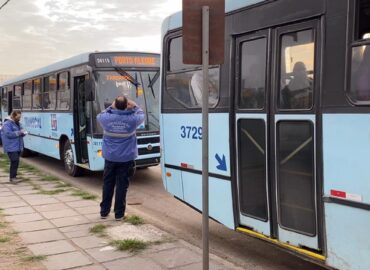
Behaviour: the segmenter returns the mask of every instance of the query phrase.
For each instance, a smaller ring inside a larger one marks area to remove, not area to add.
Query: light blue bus
[[[209,189],[210,217],[230,228],[270,242],[322,265],[343,270],[359,270],[370,269],[370,236],[369,231],[370,217],[370,0],[312,0],[308,1],[286,0],[226,0],[225,64],[210,67],[210,112]],[[164,186],[172,195],[201,212],[202,206],[201,113],[202,75],[200,66],[184,65],[182,59],[182,12],[169,16],[163,23],[163,43],[161,75],[161,107],[162,169]]]
[[[2,104],[1,109],[2,119],[6,118],[14,108],[22,111],[22,126],[30,133],[25,138],[25,150],[22,156],[28,156],[34,152],[43,154],[63,161],[67,173],[73,176],[78,176],[86,169],[94,171],[101,171],[104,167],[104,160],[102,156],[102,143],[103,131],[96,119],[97,114],[110,105],[117,96],[123,95],[133,100],[145,111],[146,117],[145,123],[137,129],[139,156],[136,162],[138,167],[145,167],[157,165],[160,161],[159,112],[159,69],[160,59],[158,54],[129,52],[97,52],[79,55],[34,71],[3,83],[1,87]]]

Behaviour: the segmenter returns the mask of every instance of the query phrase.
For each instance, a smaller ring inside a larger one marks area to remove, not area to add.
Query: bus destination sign
[[[123,55],[95,55],[95,63],[97,67],[158,67],[160,63],[159,62],[159,58],[154,55],[130,55],[127,54]]]

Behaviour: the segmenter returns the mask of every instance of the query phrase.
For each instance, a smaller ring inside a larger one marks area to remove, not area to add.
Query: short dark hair
[[[121,110],[126,110],[128,102],[126,97],[122,96],[120,96],[115,99],[115,105],[116,109]]]
[[[11,114],[12,119],[13,118],[17,116],[18,115],[22,114],[23,113],[19,110],[13,110]]]

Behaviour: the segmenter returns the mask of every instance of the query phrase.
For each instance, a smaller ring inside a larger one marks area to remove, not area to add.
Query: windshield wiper
[[[116,71],[121,75],[126,77],[126,79],[134,85],[137,89],[139,85],[141,85],[138,81],[127,72],[120,68],[115,68]]]
[[[156,98],[154,91],[153,86],[158,79],[160,75],[159,71],[157,71],[157,72],[154,76],[152,80],[150,76],[148,73],[149,84],[148,86],[151,90],[154,98]]]

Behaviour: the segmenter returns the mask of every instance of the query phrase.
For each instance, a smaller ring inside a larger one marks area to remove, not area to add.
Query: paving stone
[[[126,258],[131,256],[134,254],[127,252],[121,251],[117,251],[114,247],[110,246],[105,246],[107,247],[103,247],[91,249],[84,250],[98,262],[106,262],[111,261],[122,258]],[[129,268],[119,268],[122,269],[131,269]],[[141,269],[139,268],[132,268],[135,269]]]
[[[56,199],[52,198],[43,198],[41,199],[27,200],[28,203],[32,206],[36,206],[40,205],[51,204],[58,203],[58,202]]]
[[[0,186],[0,192],[8,192],[11,190],[9,188],[3,187]]]
[[[5,198],[3,197],[8,198],[14,196],[14,193],[9,191],[0,191],[0,198]]]
[[[83,224],[90,223],[90,220],[82,216],[75,216],[73,217],[69,217],[54,219],[50,220],[55,226],[60,227],[64,227],[68,226],[77,225]]]
[[[49,195],[39,194],[29,194],[31,195],[26,195],[22,196],[22,200],[23,199],[26,201],[33,200],[48,199],[52,198],[53,197]]]
[[[28,189],[24,190],[14,191],[17,195],[22,195],[20,196],[26,195],[35,194],[39,192],[38,190]]]
[[[68,253],[56,255],[49,256],[46,261],[43,261],[43,263],[47,268],[48,269],[56,270],[60,270],[72,268],[92,264],[92,261],[86,256],[79,252],[71,252],[73,253]]]
[[[91,221],[94,222],[99,222],[103,223],[111,221],[108,219],[101,219],[99,211],[99,209],[94,209],[96,210],[94,214],[83,215]]]
[[[26,207],[9,208],[4,210],[4,213],[7,215],[15,215],[26,214],[33,213],[35,212],[32,207],[28,206],[24,206]]]
[[[72,270],[105,270],[107,269],[100,265],[92,265],[90,266],[75,268]]]
[[[75,196],[69,195],[62,193],[63,194],[59,194],[53,197],[55,198],[62,202],[70,202],[79,201],[80,199],[79,197]]]
[[[109,270],[115,270],[130,269],[151,270],[157,270],[166,269],[164,268],[147,258],[135,257],[131,257],[129,258],[117,260],[112,262],[104,263],[104,266]]]
[[[88,223],[90,224],[85,224],[73,226],[69,226],[61,228],[60,227],[60,231],[64,233],[69,232],[73,232],[83,230],[88,230],[96,224]]]
[[[28,204],[22,201],[18,201],[14,202],[6,202],[6,203],[4,202],[0,203],[0,208],[6,209],[11,208],[21,207],[28,206]]]
[[[54,211],[66,209],[71,209],[68,206],[62,203],[54,203],[56,204],[42,205],[33,207],[38,211],[44,213],[42,212]]]
[[[71,232],[68,232],[64,233],[66,237],[70,239],[73,238],[78,238],[87,236],[91,235],[91,234],[88,229],[84,230],[80,230]]]
[[[15,185],[11,185],[10,188],[11,190],[16,192],[19,191],[30,190],[34,190],[34,187],[30,185],[25,185],[21,186]]]
[[[20,233],[19,236],[23,239],[26,244],[31,244],[47,242],[59,240],[63,240],[65,238],[64,237],[58,230],[54,229],[48,229],[50,230],[45,230],[33,232],[28,232]]]
[[[14,195],[13,193],[12,196],[2,197],[0,195],[0,204],[4,202],[4,203],[9,202],[14,202],[21,201],[21,197],[20,199],[19,197]]]
[[[100,207],[97,205],[96,209],[95,207],[87,206],[88,207],[74,208],[74,210],[75,210],[81,214],[86,215],[94,214],[98,216],[99,216],[100,212]]]
[[[203,264],[200,262],[201,263],[197,263],[184,266],[175,268],[173,269],[180,270],[197,270],[202,269]],[[210,262],[209,267],[210,270],[228,270],[229,268],[220,265],[212,262]]]
[[[89,206],[93,206],[98,207],[99,204],[95,201],[87,200],[81,200],[73,202],[68,202],[67,205],[73,208],[77,208]]]
[[[61,209],[63,210],[51,211],[50,211],[42,213],[42,215],[48,219],[55,219],[57,218],[68,217],[80,215],[77,212],[71,209]]]
[[[36,213],[32,213],[28,214],[23,214],[10,216],[6,216],[5,218],[8,222],[23,223],[35,221],[43,220],[43,218],[40,214]]]
[[[156,245],[150,245],[147,249],[142,251],[143,254],[146,254],[153,253],[170,249],[172,249],[176,248],[181,247],[179,243],[177,242],[167,242],[169,243],[164,243]]]
[[[49,229],[55,228],[54,227],[49,221],[45,220],[40,220],[42,221],[38,221],[23,223],[15,223],[12,225],[16,231],[21,232],[26,232],[39,231]]]
[[[109,244],[107,240],[106,239],[97,237],[93,235],[89,235],[89,236],[71,239],[76,245],[83,249],[89,249],[93,248],[106,246]]]
[[[194,263],[198,263],[202,260],[201,256],[185,248],[176,248],[172,249],[161,251],[157,253],[149,254],[148,256],[152,258],[155,261],[163,265],[168,268],[180,267]]]
[[[68,241],[64,240],[59,240],[61,241],[56,241],[44,243],[42,243],[30,245],[27,247],[36,255],[53,255],[70,252],[76,251],[75,247],[72,246]]]

